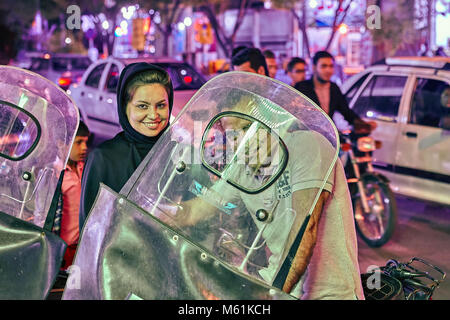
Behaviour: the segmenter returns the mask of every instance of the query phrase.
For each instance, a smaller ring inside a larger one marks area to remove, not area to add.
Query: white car
[[[143,58],[129,58],[131,59],[109,57],[109,58],[95,62],[84,73],[80,82],[69,87],[68,92],[72,97],[79,109],[81,118],[87,125],[92,134],[100,136],[107,139],[115,136],[118,132],[122,131],[119,122],[117,110],[116,89],[121,71],[130,63],[141,62],[147,62],[159,66],[168,71],[174,87],[174,100],[171,121],[172,121],[198,89],[206,82],[201,74],[188,64],[173,60],[165,59]]]
[[[374,167],[388,177],[394,192],[408,196],[443,204],[450,205],[450,57],[396,57],[386,59],[382,62],[370,67],[346,81],[343,86],[343,91],[349,102],[350,107],[364,119],[375,121],[378,126],[372,134],[373,138],[382,141],[382,148],[374,152]]]

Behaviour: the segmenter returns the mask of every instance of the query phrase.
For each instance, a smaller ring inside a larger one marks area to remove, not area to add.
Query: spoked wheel
[[[391,237],[394,231],[397,220],[397,209],[394,195],[388,184],[382,181],[377,177],[373,175],[367,175],[362,178],[369,208],[369,212],[365,214],[359,193],[356,193],[353,197],[353,206],[356,225],[356,229],[363,240],[371,247],[379,247],[385,244]]]

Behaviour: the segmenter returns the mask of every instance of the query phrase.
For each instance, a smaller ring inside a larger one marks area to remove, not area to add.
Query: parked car
[[[88,56],[79,54],[63,54],[59,53],[55,54],[47,53],[36,53],[31,55],[31,65],[28,69],[39,74],[59,85],[62,89],[67,90],[71,84],[79,82],[83,74],[92,62]]]
[[[147,62],[159,66],[168,71],[174,87],[174,98],[171,121],[172,121],[198,89],[206,82],[202,75],[187,63],[169,59],[139,58],[119,58],[109,57],[106,59],[97,61],[91,65],[82,77],[80,83],[71,85],[68,92],[73,98],[80,111],[81,118],[87,125],[93,134],[106,138],[111,138],[122,130],[120,126],[117,112],[116,89],[121,71],[130,63],[141,62]]]
[[[443,204],[450,205],[450,57],[396,57],[386,59],[347,80],[343,86],[343,91],[352,109],[365,119],[375,121],[378,125],[372,136],[377,140],[382,141],[383,147],[374,152],[374,167],[390,178],[393,191],[400,194]]]

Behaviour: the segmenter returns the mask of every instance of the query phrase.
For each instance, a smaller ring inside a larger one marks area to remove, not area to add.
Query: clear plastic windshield
[[[313,210],[320,194],[331,190],[333,183],[333,170],[337,157],[338,144],[336,128],[326,114],[296,90],[282,83],[269,78],[249,73],[229,72],[212,79],[199,90],[184,108],[166,133],[153,148],[147,165],[128,195],[129,199],[238,271],[271,284],[283,264],[303,222]]]
[[[78,111],[71,99],[53,83],[42,77],[26,70],[7,66],[0,66],[0,211],[42,227],[45,221],[60,173],[64,169],[79,121]]]

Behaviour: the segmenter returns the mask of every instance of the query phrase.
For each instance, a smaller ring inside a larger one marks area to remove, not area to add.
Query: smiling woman
[[[134,63],[128,65],[121,73],[117,89],[117,100],[119,121],[123,130],[112,139],[104,142],[89,154],[82,180],[82,191],[80,209],[80,228],[82,228],[85,220],[96,198],[100,183],[105,184],[113,190],[119,192],[147,154],[165,131],[168,126],[173,102],[173,88],[171,79],[166,71],[156,66],[146,63]]]

